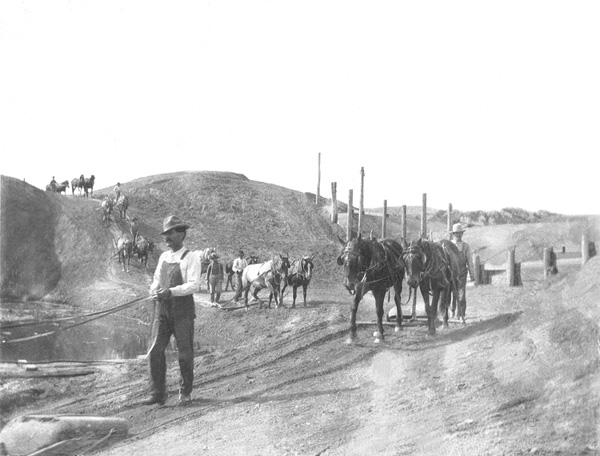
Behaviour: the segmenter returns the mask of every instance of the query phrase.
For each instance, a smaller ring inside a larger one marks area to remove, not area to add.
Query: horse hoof
[[[428,330],[427,334],[428,336],[432,336],[432,337],[436,335],[436,331],[434,330],[430,330],[432,329]]]
[[[403,330],[403,327],[401,326],[395,326],[395,332],[399,332]]]
[[[347,345],[351,345],[355,342],[354,338],[350,337],[348,337],[345,342]]]
[[[382,340],[378,338],[375,338],[374,341],[375,344],[378,344],[382,342]]]

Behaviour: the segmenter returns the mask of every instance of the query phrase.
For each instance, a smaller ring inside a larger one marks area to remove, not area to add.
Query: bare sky
[[[244,173],[248,178],[315,193],[317,182],[317,156],[321,153],[321,195],[330,197],[331,182],[338,182],[338,198],[346,201],[349,189],[353,189],[356,203],[360,187],[360,167],[365,169],[365,207],[421,204],[422,194],[427,192],[429,207],[491,210],[511,207],[574,214],[600,214],[596,193],[597,155],[600,149],[600,12],[599,2],[513,1],[493,2],[471,1],[254,1],[0,0],[0,172],[44,188],[54,175],[60,181],[95,174],[97,189],[164,172],[206,170]]]

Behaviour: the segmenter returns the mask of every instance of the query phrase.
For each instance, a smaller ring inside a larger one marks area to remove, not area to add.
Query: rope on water
[[[150,296],[144,296],[146,297],[139,298],[109,309],[86,315],[88,316],[93,315],[92,317],[80,322],[51,331],[44,333],[32,336],[9,340],[3,340],[1,344],[10,344],[32,340],[43,337],[46,337],[58,332],[73,328],[90,322],[99,319],[127,308],[141,301],[148,299],[154,299]],[[75,317],[80,319],[81,317]]]

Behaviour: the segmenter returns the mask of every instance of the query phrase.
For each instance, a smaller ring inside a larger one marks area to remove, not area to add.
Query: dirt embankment
[[[517,288],[495,285],[468,288],[467,326],[452,322],[449,329],[429,338],[423,322],[407,323],[401,333],[386,326],[386,343],[373,344],[374,304],[369,295],[360,304],[358,342],[352,346],[344,343],[348,330],[350,297],[341,285],[340,270],[335,264],[338,231],[300,193],[222,173],[176,173],[123,184],[124,192],[132,197],[130,213],[142,219],[142,231],[159,246],[150,262],[150,272],[161,248],[158,233],[165,213],[181,213],[194,225],[187,240],[194,249],[214,244],[231,256],[239,247],[265,255],[287,250],[291,256],[317,251],[315,277],[308,290],[308,307],[290,308],[291,291],[284,296],[286,308],[228,312],[213,308],[197,307],[194,400],[189,407],[177,407],[178,369],[176,356],[169,356],[168,387],[170,397],[165,407],[147,407],[138,403],[147,393],[147,362],[140,359],[94,366],[95,374],[67,379],[1,379],[2,425],[12,417],[29,413],[117,416],[127,419],[131,434],[126,440],[94,449],[95,454],[114,455],[128,454],[289,455],[526,455],[598,455],[599,391],[599,338],[600,260],[594,258],[584,266],[559,264],[559,274],[546,281],[541,274]],[[41,293],[82,305],[111,306],[146,292],[150,273],[134,263],[129,274],[124,273],[111,255],[114,235],[128,229],[128,222],[114,220],[110,228],[102,226],[99,201],[39,193],[20,181],[9,182],[17,196],[6,195],[3,178],[2,234],[3,260],[14,266],[19,258],[36,258],[42,248],[28,230],[50,224],[51,237],[42,243],[50,254],[46,266],[60,264],[60,276],[45,281]],[[501,245],[511,234],[472,229],[467,234],[473,245]],[[23,272],[10,279],[11,289],[29,291],[44,275],[29,276]],[[30,239],[26,252],[14,247],[5,259],[4,246],[19,245],[19,235]],[[6,242],[5,213],[18,221]],[[18,215],[17,207],[31,207],[37,214]],[[25,270],[36,270],[25,259]]]

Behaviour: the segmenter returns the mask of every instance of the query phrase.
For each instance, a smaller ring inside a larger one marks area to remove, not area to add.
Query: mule
[[[292,308],[295,308],[295,304],[297,296],[297,288],[302,286],[303,294],[303,301],[305,308],[307,305],[307,288],[311,280],[314,268],[313,260],[315,255],[310,256],[304,256],[300,259],[292,261],[287,277],[283,284],[281,291],[281,303],[283,303],[283,294],[287,286],[292,286],[293,297]]]
[[[127,210],[129,206],[128,196],[121,194],[118,200],[115,205],[115,206],[119,212],[119,215],[121,220],[126,219],[127,215]]]
[[[123,272],[129,272],[130,259],[132,255],[133,249],[133,243],[129,235],[125,234],[120,236],[117,241],[118,262],[122,264]]]
[[[444,240],[437,243],[426,240],[418,239],[408,245],[403,255],[406,271],[407,283],[415,293],[413,300],[413,318],[416,312],[416,288],[419,287],[425,306],[428,323],[428,334],[435,336],[438,304],[444,317],[443,327],[448,327],[448,310],[452,293],[456,284],[454,264],[458,268],[458,259],[452,256],[459,251],[450,241]]]
[[[208,266],[210,263],[210,258],[212,254],[216,254],[217,252],[216,248],[210,247],[202,250],[198,250],[195,252],[200,260],[201,266],[201,274],[205,274],[207,272]]]
[[[279,295],[281,282],[286,279],[290,264],[288,256],[276,255],[270,260],[263,263],[249,265],[244,268],[242,275],[242,284],[244,295],[244,302],[247,310],[249,309],[248,296],[251,286],[253,289],[252,297],[259,302],[259,308],[262,308],[262,301],[258,298],[257,293],[264,288],[268,288],[274,300],[276,309],[280,306],[280,302]],[[267,307],[271,308],[271,298]]]
[[[101,205],[103,212],[103,221],[105,226],[108,226],[110,223],[110,216],[112,212],[114,203],[111,197],[106,196],[102,202]]]
[[[137,254],[138,259],[143,266],[147,269],[147,265],[149,253],[153,252],[154,246],[153,242],[148,240],[142,235],[137,235],[136,239],[133,242],[133,254]]]
[[[91,193],[92,198],[93,196],[93,189],[95,180],[95,176],[93,175],[92,174],[90,178],[84,178],[84,183],[83,188],[85,196],[85,197],[89,197]]]
[[[377,330],[374,334],[376,344],[384,340],[383,318],[384,312],[383,304],[385,295],[393,286],[395,294],[394,299],[398,316],[395,327],[396,333],[402,329],[401,297],[403,276],[404,278],[403,248],[397,241],[388,238],[380,240],[363,240],[360,233],[357,238],[345,242],[340,239],[343,249],[337,260],[337,264],[344,267],[344,287],[354,296],[351,308],[350,332],[347,340],[349,344],[355,342],[357,329],[356,316],[359,304],[363,297],[370,291],[375,299],[377,322]]]
[[[60,193],[64,192],[66,196],[66,189],[69,188],[69,182],[70,181],[66,180],[61,183],[56,183],[53,188],[52,184],[48,184],[46,187],[46,191],[52,191],[60,194]]]
[[[78,189],[79,191],[79,196],[82,196],[83,186],[84,188],[85,179],[83,175],[82,175],[78,178],[74,178],[71,182],[72,196],[75,196],[75,190]]]

